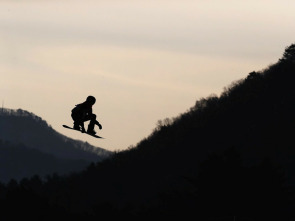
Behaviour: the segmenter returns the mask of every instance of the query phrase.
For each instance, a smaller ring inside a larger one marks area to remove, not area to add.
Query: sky
[[[109,0],[0,0],[0,100],[6,108],[23,109],[38,115],[57,131],[69,137],[87,142],[95,146],[114,151],[123,150],[131,147],[150,135],[160,119],[176,117],[193,106],[197,100],[212,94],[220,95],[225,87],[229,86],[232,82],[245,78],[251,71],[259,71],[278,61],[286,47],[295,41],[295,1],[285,0]],[[104,139],[98,139],[63,128],[63,123],[72,127],[71,110],[76,104],[84,102],[89,94],[97,98],[93,110],[102,126],[103,130],[95,129]]]

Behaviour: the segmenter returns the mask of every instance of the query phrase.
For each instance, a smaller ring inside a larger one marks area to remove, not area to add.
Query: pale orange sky
[[[72,138],[82,140],[109,150],[122,150],[137,143],[152,132],[158,120],[177,116],[193,106],[196,100],[214,93],[218,95],[233,81],[246,77],[248,73],[254,70],[258,71],[277,61],[282,55],[284,48],[294,42],[295,30],[295,1],[266,0],[262,1],[222,0],[203,1],[181,0],[140,0],[136,1],[114,0],[50,0],[6,1],[0,0],[0,98],[7,108],[28,110],[43,118],[57,131]],[[93,109],[104,129],[97,133],[107,139],[99,140],[62,128],[62,124],[72,125],[70,112],[74,105],[84,101],[89,94],[98,98]]]

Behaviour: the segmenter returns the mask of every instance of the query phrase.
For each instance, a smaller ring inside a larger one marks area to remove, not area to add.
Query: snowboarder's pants
[[[89,119],[90,121],[90,122],[88,126],[88,130],[93,130],[95,125],[95,124],[99,123],[96,120],[96,115],[94,114],[84,116],[76,113],[74,112],[72,112],[72,116],[71,114],[73,121],[74,119],[74,125],[79,125],[83,126],[84,129],[84,122],[88,121]]]

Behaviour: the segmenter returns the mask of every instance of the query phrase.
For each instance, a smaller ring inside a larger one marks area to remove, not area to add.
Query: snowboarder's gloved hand
[[[94,123],[99,127],[100,131],[102,129],[102,125],[97,121]]]

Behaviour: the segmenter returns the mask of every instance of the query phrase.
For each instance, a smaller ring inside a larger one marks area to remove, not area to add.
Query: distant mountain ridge
[[[29,147],[40,151],[46,153],[54,155],[56,157],[66,159],[81,159],[89,161],[98,161],[110,155],[111,151],[106,150],[102,148],[92,146],[86,142],[71,139],[57,132],[52,128],[41,118],[30,112],[20,109],[16,110],[3,108],[0,111],[0,140],[7,141],[16,144],[23,144]]]
[[[38,176],[44,178],[52,174],[67,175],[74,172],[79,172],[83,170],[89,166],[89,161],[85,160],[76,160],[64,159],[58,158],[51,154],[44,153],[38,150],[30,148],[22,144],[14,144],[0,140],[0,182],[4,182],[6,183],[13,179],[18,181],[25,178],[29,178],[37,175]]]
[[[80,171],[86,168],[92,162],[99,162],[109,157],[113,152],[97,147],[95,147],[87,143],[80,141],[71,139],[57,132],[47,124],[48,123],[34,114],[21,109],[15,110],[2,108],[0,111],[0,182],[6,182],[12,179],[18,180],[27,177],[38,175],[43,177],[55,173],[62,175]]]

